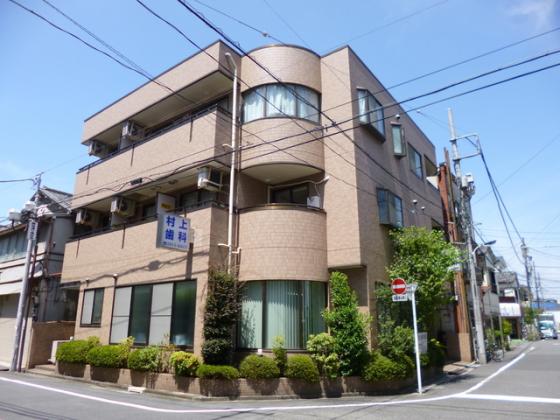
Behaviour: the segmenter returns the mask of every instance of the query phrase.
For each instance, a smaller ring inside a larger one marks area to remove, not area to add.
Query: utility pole
[[[531,274],[531,270],[529,261],[531,257],[528,254],[528,247],[526,246],[524,238],[522,238],[521,249],[525,270],[527,285],[528,290],[528,294],[529,308],[533,309],[532,308],[532,301]]]
[[[33,202],[27,202],[24,209],[28,211],[27,232],[27,236],[28,242],[22,282],[22,286],[19,299],[16,318],[16,328],[13,353],[10,367],[10,371],[17,371],[23,356],[23,350],[21,347],[24,316],[25,308],[29,291],[29,274],[32,256],[36,244],[39,225],[36,215],[36,209],[40,190],[41,180],[40,174],[33,180],[36,187],[36,193]]]
[[[457,138],[454,125],[452,109],[448,109],[448,118],[451,137],[450,141],[452,149],[454,169],[460,193],[460,210],[461,222],[466,238],[468,254],[468,260],[470,284],[474,318],[474,332],[473,337],[475,354],[478,361],[484,365],[486,362],[486,353],[480,303],[479,290],[476,278],[476,264],[474,259],[472,241],[473,243],[473,231],[472,214],[470,202],[471,196],[474,192],[470,183],[466,183],[467,185],[463,186],[463,178],[461,168],[461,159],[459,155],[457,143]]]

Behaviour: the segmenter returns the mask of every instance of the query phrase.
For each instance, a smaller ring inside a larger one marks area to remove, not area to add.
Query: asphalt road
[[[121,390],[61,379],[20,374],[0,373],[0,419],[110,419],[179,418],[202,419],[235,418],[261,419],[270,417],[296,419],[331,418],[359,419],[364,418],[411,419],[495,419],[512,418],[535,419],[560,419],[560,343],[555,340],[533,343],[523,349],[509,353],[503,362],[490,364],[473,369],[453,380],[429,387],[423,395],[411,394],[388,397],[366,397],[308,400],[260,401],[195,401],[151,394],[134,394]]]

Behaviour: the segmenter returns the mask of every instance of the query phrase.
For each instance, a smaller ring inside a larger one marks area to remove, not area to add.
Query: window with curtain
[[[102,288],[101,288],[84,291],[82,306],[81,322],[81,326],[99,326],[101,323],[102,307],[103,305],[104,289]]]
[[[171,343],[180,346],[193,346],[196,297],[196,281],[183,281],[181,282],[123,287],[115,289],[115,294],[111,329],[110,342],[117,343],[129,336],[134,336],[136,344],[144,345],[149,344],[157,345],[165,341],[168,336]]]
[[[378,189],[377,192],[378,212],[379,222],[381,224],[388,225],[399,228],[404,226],[404,222],[402,202],[401,198],[389,191],[384,189]]]
[[[241,317],[240,315],[238,343],[240,348],[272,348],[275,337],[280,336],[284,337],[286,349],[304,349],[310,334],[318,334],[326,329],[321,313],[326,307],[326,283],[310,281],[271,280],[263,281],[246,282],[243,287]]]
[[[358,105],[359,121],[367,126],[374,128],[381,136],[385,137],[385,130],[383,106],[381,104],[368,90],[362,89],[358,89]]]
[[[402,156],[406,155],[406,149],[404,137],[404,130],[401,124],[391,123],[391,127],[393,146],[393,153],[398,156]]]
[[[409,162],[411,171],[419,178],[423,178],[422,158],[421,154],[409,144],[408,146],[409,150],[408,157],[409,155]]]
[[[319,96],[317,92],[304,86],[291,84],[269,84],[251,90],[243,95],[243,121],[246,123],[257,119],[271,117],[296,117],[306,119],[315,122],[319,122],[320,111]]]

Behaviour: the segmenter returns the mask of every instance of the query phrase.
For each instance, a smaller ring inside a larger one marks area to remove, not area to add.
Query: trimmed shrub
[[[445,354],[445,346],[437,340],[432,338],[428,343],[428,353],[429,361],[431,366],[444,366],[446,357]]]
[[[127,364],[129,369],[137,371],[145,371],[156,372],[160,371],[161,363],[161,349],[155,346],[150,346],[138,349],[131,351],[128,357],[128,362]]]
[[[103,345],[92,348],[87,354],[87,362],[92,366],[96,367],[119,368],[124,368],[127,366],[128,352],[123,350],[123,347],[119,345]]]
[[[266,357],[254,355],[249,355],[241,362],[239,370],[242,377],[250,379],[265,379],[276,378],[280,376],[280,370],[273,359]]]
[[[385,356],[391,359],[396,360],[400,359],[403,355],[414,356],[414,336],[413,329],[404,325],[395,325],[394,320],[389,320],[380,323],[380,331],[378,335],[378,350]]]
[[[294,379],[300,379],[304,380],[309,383],[315,383],[319,382],[320,378],[319,372],[316,365],[313,361],[310,356],[306,355],[295,355],[288,358],[286,369],[285,373],[286,377]]]
[[[287,362],[287,351],[285,347],[285,342],[283,336],[277,336],[274,338],[272,350],[273,355],[273,359],[278,367],[280,372],[280,376],[284,374]]]
[[[196,375],[196,371],[200,364],[198,357],[191,353],[186,352],[182,351],[176,351],[171,354],[170,359],[170,364],[173,371],[175,375],[180,376],[187,376],[192,377]]]
[[[56,354],[56,360],[60,362],[86,364],[87,362],[87,354],[91,348],[99,345],[99,337],[92,336],[85,340],[76,340],[62,343],[58,346]]]
[[[235,367],[223,365],[214,365],[202,364],[196,369],[196,374],[199,378],[204,379],[220,379],[233,380],[239,378],[239,371]]]
[[[336,342],[335,342],[334,338],[327,333],[323,333],[316,335],[310,335],[306,345],[307,351],[311,352],[310,356],[315,363],[321,375],[334,380],[338,375],[340,364],[339,358],[335,351]]]
[[[409,366],[407,366],[409,362],[396,362],[384,356],[378,352],[374,352],[372,355],[372,360],[366,366],[362,374],[363,379],[369,382],[394,380],[401,379],[405,379],[408,375]]]
[[[230,339],[222,338],[218,338],[214,339],[209,339],[205,340],[201,351],[205,364],[218,365],[222,365],[226,364],[231,363],[232,359],[233,345],[232,341]]]
[[[347,376],[357,374],[362,371],[363,364],[367,361],[368,351],[367,328],[371,318],[359,312],[356,293],[351,289],[348,283],[348,278],[345,274],[338,272],[333,272],[330,277],[330,298],[331,308],[324,311],[323,316],[330,331],[335,340],[336,344],[335,350],[340,359],[340,371],[343,376]]]

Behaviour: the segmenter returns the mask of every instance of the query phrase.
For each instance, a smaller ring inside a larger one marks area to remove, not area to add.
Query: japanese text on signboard
[[[189,247],[189,239],[190,223],[189,219],[173,214],[167,213],[158,215],[158,230],[157,247],[162,247],[187,251]]]

